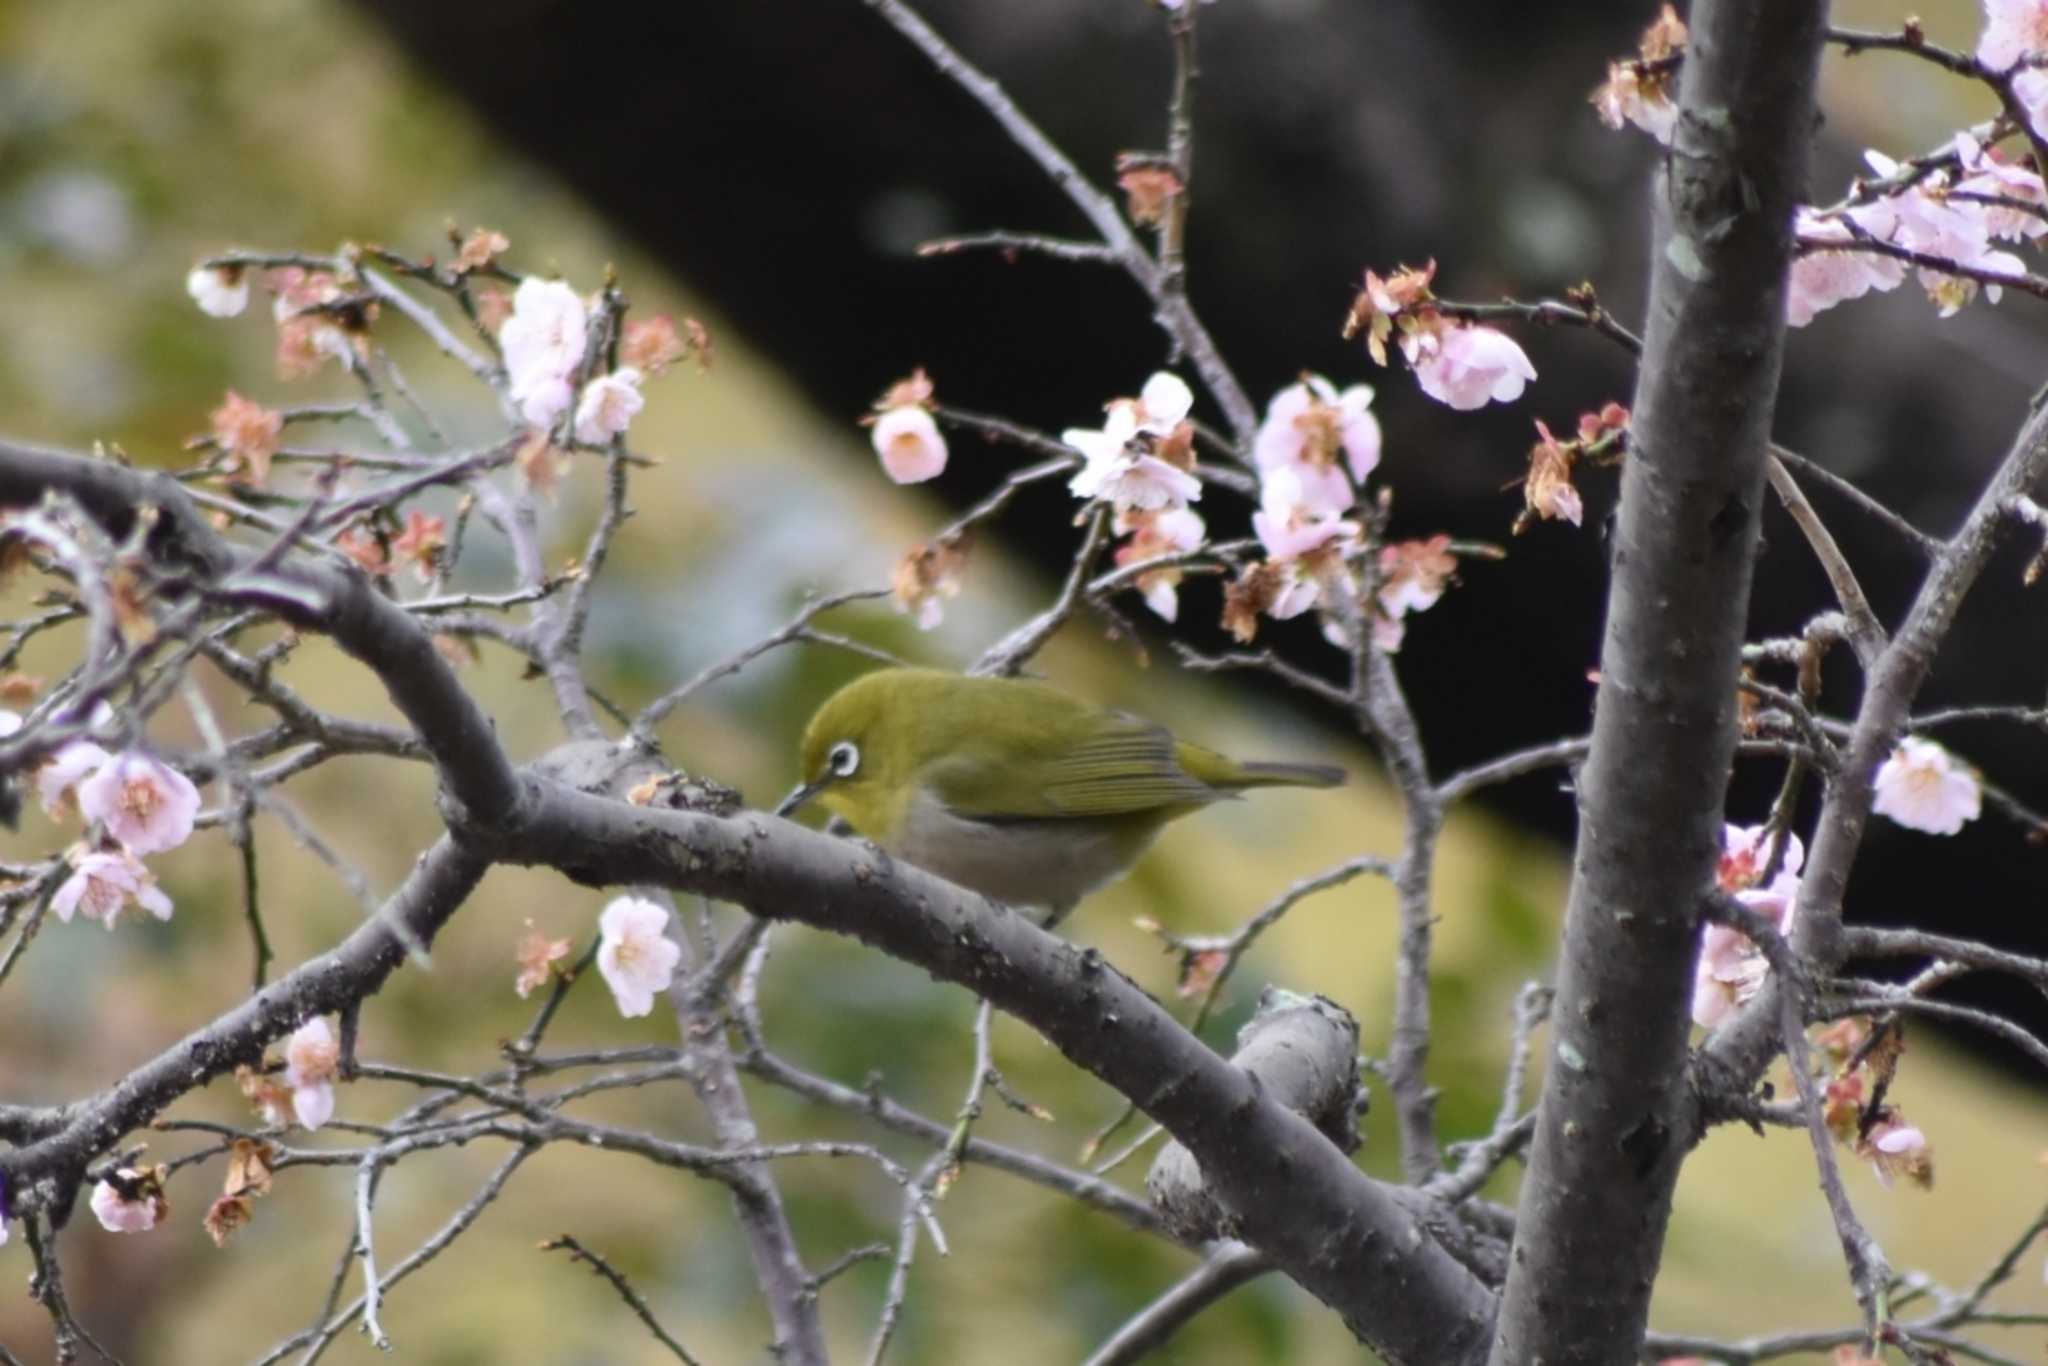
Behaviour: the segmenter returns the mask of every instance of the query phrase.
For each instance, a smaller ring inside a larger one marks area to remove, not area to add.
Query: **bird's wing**
[[[960,755],[931,766],[926,782],[933,795],[958,816],[987,821],[1103,817],[1138,813],[1164,807],[1206,804],[1226,795],[1188,774],[1177,761],[1174,738],[1162,726],[1114,713],[1105,725],[1098,716],[1090,734],[1053,748],[1037,742],[1027,748],[990,735]]]

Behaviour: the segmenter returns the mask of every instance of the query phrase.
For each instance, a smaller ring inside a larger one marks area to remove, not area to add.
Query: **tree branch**
[[[979,994],[1039,1030],[1068,1057],[1135,1101],[1189,1149],[1251,1243],[1340,1314],[1355,1333],[1397,1362],[1475,1362],[1483,1351],[1491,1301],[1486,1289],[1426,1228],[1423,1208],[1368,1179],[1325,1137],[1176,1023],[1166,1011],[1094,953],[1045,933],[1023,917],[880,854],[755,812],[729,818],[634,807],[541,782],[526,824],[495,839],[492,852],[503,861],[590,870],[603,882],[641,882],[697,892],[855,938]],[[1395,1257],[1402,1293],[1383,1293]]]

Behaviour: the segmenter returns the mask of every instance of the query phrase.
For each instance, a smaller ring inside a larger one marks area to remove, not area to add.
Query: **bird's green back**
[[[1078,699],[1039,681],[970,677],[925,669],[885,669],[856,680],[822,706],[804,740],[805,776],[816,777],[832,744],[848,739],[861,747],[863,768],[844,797],[869,809],[880,824],[891,827],[908,796],[922,788],[960,816],[980,820],[1089,819],[1155,813],[1163,820],[1231,795],[1237,788],[1285,784],[1328,785],[1342,780],[1341,771],[1313,765],[1247,764],[1178,740],[1156,723]]]

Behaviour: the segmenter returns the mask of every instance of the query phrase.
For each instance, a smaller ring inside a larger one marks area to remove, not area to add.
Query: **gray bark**
[[[1591,1366],[1634,1361],[1644,1330],[1676,1179],[1693,1127],[1685,1058],[1698,897],[1711,882],[1735,737],[1735,684],[1757,538],[1769,430],[1780,366],[1792,214],[1802,187],[1825,5],[1811,1],[1702,0],[1694,9],[1674,143],[1656,190],[1655,252],[1645,350],[1623,483],[1591,752],[1578,780],[1581,822],[1554,1010],[1553,1047],[1491,1357],[1498,1366]]]

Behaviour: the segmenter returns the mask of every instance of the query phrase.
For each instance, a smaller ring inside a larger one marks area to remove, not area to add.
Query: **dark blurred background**
[[[603,7],[529,0],[432,5],[361,0],[432,74],[710,297],[828,410],[855,412],[915,363],[934,371],[943,400],[1054,430],[1081,422],[1168,357],[1140,292],[1113,269],[981,253],[918,260],[913,248],[936,235],[998,227],[1085,236],[1079,214],[979,108],[862,4]],[[1646,5],[1233,0],[1203,8],[1191,275],[1195,301],[1257,403],[1305,368],[1378,385],[1397,533],[1505,539],[1534,416],[1563,432],[1578,412],[1630,394],[1627,358],[1598,337],[1562,330],[1520,334],[1542,376],[1522,402],[1466,416],[1430,404],[1398,370],[1379,373],[1337,329],[1360,271],[1434,258],[1448,298],[1539,297],[1590,280],[1617,315],[1639,330],[1652,143],[1601,128],[1584,101],[1608,57],[1632,51]],[[1936,535],[1953,530],[2048,370],[2039,302],[2015,297],[1939,321],[1915,287],[1829,313],[1792,337],[1778,439],[1849,477]],[[1587,529],[1542,525],[1414,625],[1402,666],[1441,772],[1586,727],[1613,474],[1587,473]],[[1158,12],[1138,0],[1037,0],[1029,5],[933,0],[922,11],[971,60],[983,66],[1100,185],[1119,151],[1161,148],[1170,55]],[[1851,891],[1851,917],[1874,924],[1909,920],[2040,952],[2048,851],[1994,814],[1947,841],[1876,823]],[[1813,199],[1838,198],[1867,144],[1904,156],[1988,107],[1904,58],[1830,58],[1830,121],[1816,138]],[[1971,603],[1921,705],[2043,702],[2043,603],[2017,580],[2030,549],[2016,536]],[[1757,633],[1793,633],[1831,600],[1798,532],[1772,502],[1753,616]],[[1888,622],[1902,614],[1921,569],[1909,547],[1823,489],[1812,492]],[[2024,800],[2047,801],[2048,737],[2008,724],[1941,737]],[[1569,840],[1572,803],[1547,776],[1492,799],[1518,822]],[[1000,479],[1008,462],[956,459],[938,488],[963,504]],[[1761,820],[1778,775],[1759,765],[1738,777],[1730,816]],[[1982,982],[1964,990],[2048,1029],[2048,1008],[2022,989]],[[1929,8],[1931,36],[1972,45],[1974,5]],[[1054,488],[1007,526],[1057,526],[1064,493]],[[1069,552],[1063,534],[1017,544],[1051,572]],[[1328,664],[1313,629],[1274,632],[1304,662]],[[1837,7],[1838,23],[1895,24],[1900,16],[1869,4]],[[1214,588],[1188,591],[1185,622],[1214,622]],[[1849,708],[1856,678],[1837,660],[1828,701]]]

